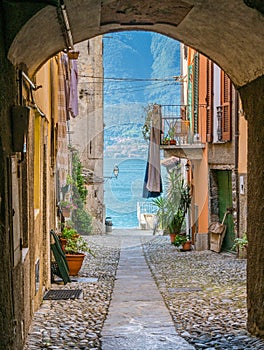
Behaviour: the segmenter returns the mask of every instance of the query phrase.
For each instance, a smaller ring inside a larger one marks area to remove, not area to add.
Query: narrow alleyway
[[[78,279],[67,285],[52,285],[52,289],[81,289],[82,293],[80,299],[68,300],[45,300],[40,309],[35,315],[29,336],[24,350],[55,349],[100,349],[104,350],[171,349],[218,349],[225,350],[264,349],[264,341],[250,336],[246,330],[246,261],[224,253],[219,254],[208,251],[183,253],[178,251],[171,245],[168,237],[160,236],[153,236],[151,231],[127,230],[114,229],[112,234],[86,237],[97,257],[87,257]]]
[[[135,350],[148,349],[170,350],[175,349],[182,350],[195,349],[182,338],[177,335],[171,317],[151,275],[150,271],[146,263],[142,250],[140,232],[144,235],[144,231],[130,231],[130,235],[122,236],[122,243],[120,259],[111,303],[108,315],[102,331],[102,350],[124,350],[131,349]]]

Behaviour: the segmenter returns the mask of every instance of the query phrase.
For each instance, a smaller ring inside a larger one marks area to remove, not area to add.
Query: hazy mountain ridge
[[[147,145],[143,138],[141,130],[144,123],[144,108],[148,103],[171,104],[180,104],[180,86],[172,77],[180,74],[180,44],[172,39],[155,33],[145,32],[120,32],[118,33],[111,33],[111,36],[104,39],[104,75],[105,79],[104,108],[105,138],[105,157],[117,157],[121,154],[128,157],[132,155],[143,158],[147,158]],[[138,81],[134,79],[154,79],[160,77],[163,81]],[[119,81],[118,78],[127,79]],[[112,80],[106,78],[116,78]]]

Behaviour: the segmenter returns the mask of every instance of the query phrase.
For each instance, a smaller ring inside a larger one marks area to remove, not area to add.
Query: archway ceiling
[[[129,30],[140,30],[155,31],[172,37],[196,49],[210,58],[225,70],[238,88],[242,86],[264,74],[264,15],[256,9],[248,7],[243,0],[223,0],[219,1],[203,0],[115,0],[69,0],[65,2],[74,43],[80,42],[86,39],[112,31]],[[27,6],[34,6],[26,1],[23,5],[25,15],[24,24],[17,33],[9,48],[8,57],[15,66],[23,65],[27,67],[30,74],[34,73],[44,62],[58,52],[65,48],[65,41],[61,25],[58,18],[57,7],[50,5],[46,5],[31,17],[27,18],[29,12]],[[9,24],[12,28],[12,18],[8,18]]]

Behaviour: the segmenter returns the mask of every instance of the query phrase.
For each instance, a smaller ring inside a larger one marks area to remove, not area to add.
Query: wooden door
[[[218,170],[217,172],[219,204],[219,220],[221,223],[227,208],[232,208],[232,188],[231,171]],[[222,247],[222,251],[223,250],[231,251],[234,244],[234,229],[233,216],[229,213],[226,218],[224,223],[227,227]]]

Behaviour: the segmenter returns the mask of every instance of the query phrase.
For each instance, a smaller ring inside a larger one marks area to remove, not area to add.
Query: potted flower
[[[67,239],[67,242],[65,246],[65,254],[66,258],[69,268],[69,275],[73,276],[78,274],[82,266],[82,264],[86,254],[84,253],[88,253],[94,256],[94,254],[90,248],[87,242],[80,236],[79,237],[75,238],[77,237]]]
[[[70,217],[71,210],[78,208],[72,203],[68,201],[60,201],[59,205],[61,210],[64,217]]]

